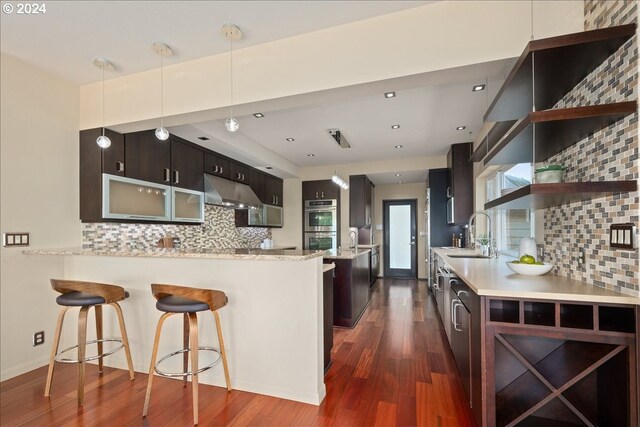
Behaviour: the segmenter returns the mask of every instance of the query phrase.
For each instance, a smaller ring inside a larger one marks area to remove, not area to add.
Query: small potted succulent
[[[564,171],[568,168],[562,165],[551,164],[537,169],[535,171],[535,179],[536,183],[559,183],[563,182]]]
[[[483,255],[489,255],[489,249],[488,251],[489,245],[489,240],[488,236],[481,234],[476,238],[476,242],[480,245],[481,253]]]

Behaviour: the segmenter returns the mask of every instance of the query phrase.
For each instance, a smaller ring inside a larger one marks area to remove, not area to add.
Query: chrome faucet
[[[468,248],[475,248],[476,243],[475,240],[475,225],[473,229],[472,228],[473,222],[477,215],[481,214],[486,216],[488,221],[488,236],[489,244],[488,242],[489,252],[489,256],[493,256],[492,255],[494,251],[492,247],[493,240],[492,239],[492,222],[491,218],[486,211],[476,211],[470,216],[468,221],[469,231],[469,237],[470,237],[468,242],[466,242]]]

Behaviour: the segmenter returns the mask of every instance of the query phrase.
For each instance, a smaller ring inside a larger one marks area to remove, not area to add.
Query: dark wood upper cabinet
[[[340,188],[330,180],[316,180],[312,181],[303,181],[303,200],[311,200],[334,199],[339,199],[340,195]]]
[[[102,172],[114,175],[125,176],[126,171],[125,168],[125,148],[124,135],[107,129],[105,129],[105,134],[111,141],[111,146],[105,149],[100,149],[102,153]]]
[[[79,168],[79,189],[80,219],[84,222],[94,222],[102,220],[102,174],[106,173],[114,175],[124,176],[126,171],[124,135],[105,129],[105,134],[111,141],[111,146],[105,149],[100,148],[96,143],[96,139],[102,132],[101,128],[80,131],[79,157],[80,161]]]
[[[154,129],[145,131],[130,133],[125,135],[125,157],[127,160],[125,172],[125,176],[136,179],[157,183],[171,185],[171,145],[169,141],[160,141],[155,136]]]
[[[373,188],[375,187],[366,175],[350,176],[349,190],[350,200],[350,226],[359,228],[371,226],[373,217]]]
[[[190,143],[179,140],[178,138],[172,137],[170,142],[171,150],[171,185],[177,187],[199,191],[204,191],[203,170],[203,161],[204,156],[202,150],[195,147]]]
[[[249,185],[254,192],[262,203],[269,203],[267,196],[267,192],[266,183],[267,176],[260,171],[255,169],[251,169],[249,173]]]
[[[247,184],[249,184],[250,178],[250,167],[241,163],[231,160],[230,161],[230,174],[229,178],[235,181]]]
[[[281,207],[283,206],[283,180],[279,178],[268,175],[266,175],[266,199],[265,203]]]
[[[449,170],[449,187],[447,193],[448,198],[453,198],[452,220],[449,217],[449,224],[465,224],[473,212],[473,164],[470,159],[471,155],[472,143],[452,144],[447,156],[447,166]]]
[[[215,175],[225,178],[230,178],[230,163],[228,158],[215,154],[211,152],[205,152],[204,157],[204,172]]]

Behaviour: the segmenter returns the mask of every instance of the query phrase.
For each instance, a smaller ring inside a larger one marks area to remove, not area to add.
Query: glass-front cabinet
[[[118,176],[103,173],[103,192],[102,215],[104,219],[146,220],[155,221],[198,222],[203,222],[204,216],[204,194],[200,192]]]

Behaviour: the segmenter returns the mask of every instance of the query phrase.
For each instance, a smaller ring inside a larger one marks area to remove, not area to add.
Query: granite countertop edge
[[[306,260],[324,256],[324,251],[261,249],[215,249],[207,250],[185,249],[160,249],[138,250],[99,250],[76,248],[34,248],[21,251],[27,255],[95,256],[130,257],[173,258],[200,259],[227,259],[250,260],[284,260],[288,261],[297,260]]]

